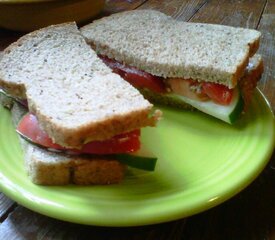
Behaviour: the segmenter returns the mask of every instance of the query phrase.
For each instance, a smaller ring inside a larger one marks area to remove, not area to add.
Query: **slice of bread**
[[[76,184],[80,185],[101,184],[110,184],[119,183],[124,177],[126,166],[115,160],[98,158],[94,158],[74,155],[72,156],[59,153],[50,152],[46,150],[29,143],[20,137],[20,143],[21,143],[24,156],[25,166],[27,173],[33,183],[43,185],[57,185]],[[15,126],[17,126],[18,122],[27,111],[15,101],[12,108],[12,119]]]
[[[97,53],[124,63],[158,76],[166,78],[170,77],[183,78],[220,83],[226,85],[230,88],[234,88],[238,80],[243,76],[250,57],[257,51],[259,44],[260,32],[253,30],[219,25],[196,23],[191,23],[178,21],[160,12],[152,10],[135,10],[126,12],[119,13],[97,20],[92,23],[81,28],[81,32]]]
[[[27,98],[30,111],[36,115],[42,128],[47,132],[54,142],[64,146],[78,148],[88,141],[108,139],[118,134],[147,126],[154,126],[160,115],[159,110],[155,114],[151,114],[153,106],[133,87],[119,76],[111,71],[97,56],[81,35],[75,23],[65,23],[44,28],[24,36],[4,50],[0,63],[0,86],[11,95],[20,98]]]
[[[247,111],[248,107],[249,107],[253,94],[258,82],[260,79],[264,70],[264,64],[262,59],[262,55],[256,54],[252,57],[251,56],[248,66],[247,65],[245,76],[241,78],[239,82],[239,86],[241,90],[242,96],[244,100],[244,112]]]
[[[255,54],[254,56],[250,58],[249,63],[246,68],[244,76],[239,80],[240,84],[239,85],[243,99],[244,99],[244,111],[246,111],[251,101],[252,96],[258,81],[259,81],[263,72],[263,62],[262,58],[259,54]],[[195,110],[192,106],[182,101],[178,101],[174,98],[169,97],[169,94],[158,94],[148,90],[141,90],[142,94],[150,101],[159,104],[184,109]]]

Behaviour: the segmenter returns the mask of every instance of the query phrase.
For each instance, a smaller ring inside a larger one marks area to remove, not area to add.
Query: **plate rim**
[[[9,197],[20,204],[34,211],[47,216],[61,220],[79,224],[99,226],[117,227],[138,226],[154,224],[175,220],[193,215],[209,209],[222,203],[229,199],[241,191],[257,178],[269,161],[272,154],[274,150],[275,138],[275,133],[271,137],[270,146],[267,146],[267,151],[263,155],[261,161],[258,162],[259,167],[246,176],[247,179],[237,185],[231,185],[230,193],[225,194],[214,199],[203,206],[191,209],[188,213],[188,211],[183,214],[181,210],[176,214],[171,214],[168,216],[164,213],[156,218],[151,218],[139,220],[138,219],[134,222],[127,222],[123,221],[119,224],[116,222],[111,221],[107,222],[94,219],[79,219],[75,220],[71,214],[66,215],[62,215],[57,216],[48,211],[44,208],[40,208],[40,205],[36,202],[20,197],[16,191],[16,188],[6,187],[12,184],[15,186],[13,182],[4,175],[0,168],[0,187],[2,192]],[[270,105],[265,97],[260,90],[257,90],[257,94],[260,99],[265,105],[266,111],[270,113],[271,121],[273,120],[273,126],[271,122],[274,133],[274,116]]]

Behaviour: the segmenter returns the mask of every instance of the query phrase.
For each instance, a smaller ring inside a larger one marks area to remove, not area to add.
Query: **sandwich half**
[[[116,14],[95,21],[81,28],[81,32],[87,41],[108,66],[140,90],[147,98],[156,102],[187,108],[195,108],[229,123],[234,123],[248,106],[254,89],[263,71],[263,63],[260,55],[255,55],[258,48],[261,34],[255,30],[210,24],[192,23],[178,21],[160,12],[152,10],[135,10]]]
[[[25,35],[5,49],[0,60],[0,86],[5,95],[17,101],[12,110],[16,123],[23,114],[22,107],[17,104],[25,105],[29,111],[20,121],[17,127],[17,132],[26,140],[22,140],[27,172],[34,183],[48,185],[56,185],[73,183],[78,184],[107,184],[120,182],[123,178],[127,164],[141,166],[144,159],[145,170],[149,162],[156,159],[140,155],[140,128],[148,126],[155,126],[162,112],[153,110],[151,105],[137,90],[106,66],[85,41],[74,22],[47,27]]]

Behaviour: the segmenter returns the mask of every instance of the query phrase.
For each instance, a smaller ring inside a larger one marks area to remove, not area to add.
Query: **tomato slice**
[[[229,105],[232,99],[233,95],[233,89],[229,89],[229,88],[225,86],[220,84],[210,83],[202,83],[202,88],[204,93],[211,99],[216,103],[223,105]]]
[[[166,88],[162,78],[160,77],[155,76],[151,74],[123,64],[114,60],[107,58],[109,57],[103,56],[99,56],[104,62],[106,65],[110,67],[113,71],[114,72],[118,74],[124,79],[137,88],[145,88],[158,93],[166,93]]]
[[[87,154],[105,154],[128,153],[137,151],[140,147],[140,139],[139,141],[140,133],[140,129],[125,133],[115,136],[110,139],[103,141],[96,141],[90,142],[84,145],[82,149],[69,149],[62,146],[54,143],[49,137],[39,126],[38,121],[35,115],[28,113],[22,119],[19,123],[17,129],[18,132],[35,143],[43,146],[47,148],[57,149],[58,150],[67,151],[71,153],[80,154],[84,153]]]
[[[140,134],[140,130],[135,130],[130,132],[118,135],[108,140],[102,141],[95,141],[85,144],[81,150],[82,153],[105,154],[126,153],[134,152],[138,150],[140,147],[140,139],[139,141]]]
[[[116,73],[118,74],[127,81],[137,88],[145,88],[157,93],[167,93],[165,84],[164,83],[163,78],[155,76],[146,72],[137,69],[133,67],[127,66],[121,63],[111,59],[105,56],[99,56],[104,62],[108,66]],[[204,100],[208,97],[216,103],[223,105],[229,105],[232,99],[233,95],[233,90],[226,87],[220,84],[212,83],[203,83],[188,79],[190,87],[198,86],[202,86],[202,90],[200,93],[191,91],[193,95],[195,95],[200,99]],[[178,80],[185,81],[183,78]]]

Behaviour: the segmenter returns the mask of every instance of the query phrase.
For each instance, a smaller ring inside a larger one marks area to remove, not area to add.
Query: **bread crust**
[[[251,102],[252,96],[253,98],[253,93],[257,85],[257,83],[260,79],[264,70],[264,64],[261,55],[257,54],[255,54],[251,59],[250,57],[250,61],[246,70],[246,74],[240,79],[239,84],[240,89],[244,100],[244,112],[246,112]]]
[[[30,111],[36,114],[42,128],[54,142],[69,148],[81,148],[83,144],[89,141],[106,140],[116,135],[146,126],[155,126],[160,116],[160,112],[153,112],[153,106],[133,87],[118,75],[113,73],[98,57],[86,42],[74,23],[66,23],[48,27],[35,31],[24,36],[4,50],[3,56],[0,60],[0,84],[12,97],[27,98]]]
[[[239,81],[239,87],[241,91],[242,96],[244,100],[244,112],[247,110],[251,102],[252,97],[258,81],[259,81],[264,70],[264,66],[262,58],[259,54],[255,54],[252,58],[249,59],[249,63],[246,68],[245,74],[243,75]],[[160,94],[155,93],[147,90],[142,90],[143,95],[150,101],[154,102],[155,103],[173,107],[190,110],[196,110],[196,109],[192,107],[192,106],[181,101],[177,101],[173,98],[169,98],[169,93],[167,96]]]
[[[249,57],[253,57],[256,53],[259,48],[260,44],[260,38],[256,39],[255,38],[254,42],[250,43],[249,45],[250,53]]]
[[[53,29],[57,28],[62,30],[62,28],[67,28],[72,30],[69,31],[73,31],[76,26],[74,23],[63,23],[61,24],[49,26],[43,29],[36,30],[27,34],[26,34],[21,37],[16,41],[12,43],[6,48],[1,52],[0,61],[2,65],[1,60],[4,56],[5,57],[15,50],[19,48],[27,41],[35,37],[40,33],[43,31],[50,31]],[[3,76],[3,66],[1,66],[2,68],[0,72],[0,87],[4,89],[7,93],[13,96],[18,98],[25,99],[27,98],[26,93],[26,89],[24,79],[20,79],[17,81],[10,81],[7,77]],[[7,66],[5,67],[9,67],[11,66]]]
[[[237,65],[235,73],[233,73],[231,81],[232,86],[236,87],[238,83],[238,82],[245,74],[245,70],[249,62],[249,55],[250,55],[249,51],[247,51],[247,55],[246,56],[243,60],[239,65]]]
[[[33,148],[35,146],[28,146],[27,151],[25,155],[25,166],[28,175],[32,182],[39,185],[66,185],[70,184],[83,185],[100,185],[115,184],[120,183],[123,179],[125,174],[126,166],[115,160],[109,159],[91,159],[83,157],[72,157],[68,156],[64,158],[62,157],[59,162],[51,163],[51,155],[45,156],[44,153],[41,157],[41,150],[36,149],[35,151]]]
[[[23,152],[25,169],[28,176],[33,183],[41,185],[65,185],[70,184],[83,185],[87,185],[98,184],[96,185],[115,184],[120,182],[123,180],[127,166],[114,159],[98,158],[86,156],[72,155],[66,155],[66,154],[50,152],[32,144],[19,137],[20,142]],[[27,111],[15,101],[11,110],[14,127],[17,126],[18,122]]]
[[[75,129],[70,129],[66,128],[59,124],[55,125],[50,124],[48,116],[43,115],[39,112],[35,110],[35,114],[38,118],[39,122],[42,127],[50,136],[54,136],[53,141],[63,146],[70,148],[81,148],[85,143],[96,140],[97,141],[105,140],[109,139],[114,136],[119,134],[129,132],[140,128],[149,126],[153,127],[159,119],[161,117],[161,113],[157,110],[152,117],[147,117],[151,110],[150,109],[142,109],[130,112],[132,114],[118,115],[114,115],[110,118],[105,119],[95,123],[91,122],[84,125]]]
[[[237,28],[212,24],[192,23],[177,21],[166,15],[157,11],[151,10],[135,10],[116,14],[95,21],[81,28],[81,32],[94,49],[100,54],[153,74],[154,75],[166,78],[191,78],[200,81],[206,81],[224,84],[230,88],[234,88],[240,77],[243,76],[249,57],[255,53],[259,45],[260,32],[250,29]]]

